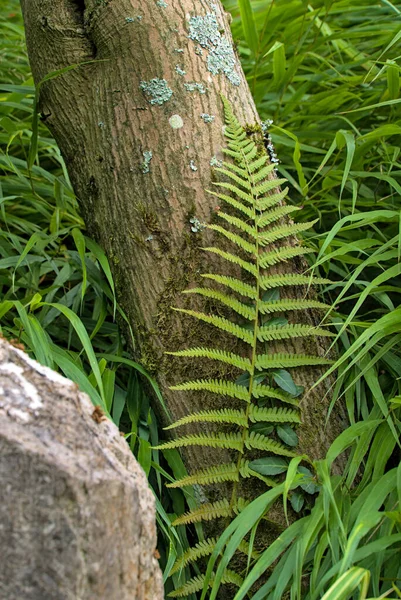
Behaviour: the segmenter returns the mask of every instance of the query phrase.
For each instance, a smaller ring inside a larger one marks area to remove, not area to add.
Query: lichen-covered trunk
[[[254,130],[259,118],[235,51],[226,18],[219,0],[211,3],[204,0],[22,0],[29,55],[36,84],[51,72],[73,65],[82,65],[49,80],[41,86],[39,109],[59,145],[64,158],[89,231],[107,252],[114,274],[118,298],[135,332],[136,346],[132,350],[145,367],[156,374],[169,409],[175,419],[208,403],[203,395],[169,391],[169,385],[190,378],[213,375],[215,367],[166,356],[163,351],[203,345],[216,333],[205,325],[179,318],[171,307],[182,303],[181,291],[197,281],[200,273],[209,271],[213,259],[201,251],[206,236],[201,224],[210,222],[216,209],[214,198],[205,192],[211,185],[213,165],[222,158],[223,118],[222,93],[231,102],[239,121]],[[300,439],[301,450],[316,458],[321,456],[342,425],[338,418],[326,433],[324,425],[329,398],[325,398],[326,389],[321,388],[306,396],[302,403],[303,417]],[[188,449],[186,458],[189,469],[212,464],[218,451],[197,447]],[[310,387],[321,372],[310,367],[302,373],[297,371],[297,383]],[[305,351],[305,341],[290,340],[285,347],[289,351]],[[314,339],[312,351],[321,355],[326,351],[323,342]],[[232,350],[232,340],[221,333],[220,344]],[[289,267],[299,271],[304,267],[298,262]],[[311,313],[304,316],[306,321],[317,321]]]

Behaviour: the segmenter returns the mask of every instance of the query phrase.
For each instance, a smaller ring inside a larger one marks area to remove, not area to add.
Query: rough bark
[[[205,344],[217,335],[206,326],[177,318],[170,307],[182,304],[180,292],[213,268],[213,259],[198,249],[205,244],[205,234],[191,231],[191,216],[208,223],[213,217],[216,202],[204,192],[211,186],[211,157],[221,158],[221,148],[224,143],[221,92],[230,100],[240,121],[252,129],[260,121],[234,49],[234,64],[215,75],[216,44],[202,41],[202,28],[210,27],[211,35],[219,33],[229,57],[232,44],[230,30],[219,0],[210,4],[205,0],[57,0],[22,0],[29,55],[36,84],[53,71],[78,63],[97,60],[53,79],[41,86],[40,110],[61,149],[90,234],[101,244],[108,254],[117,286],[118,298],[135,332],[137,357],[147,368],[156,373],[169,409],[174,420],[209,403],[203,395],[171,392],[167,386],[195,376],[216,376],[215,366],[164,357],[164,351]],[[315,458],[320,457],[342,427],[341,419],[333,418],[327,431],[324,426],[328,402],[326,386],[306,396],[302,403],[304,424],[301,431],[301,450]],[[216,460],[217,451],[197,447],[186,452],[189,469],[209,465]],[[285,350],[323,354],[326,348],[321,340],[288,342]],[[310,367],[303,372],[297,371],[297,383],[310,387],[321,373]],[[153,79],[166,80],[168,88],[159,87],[162,97],[151,96],[149,84]],[[219,334],[219,343],[227,349],[234,349],[232,340]],[[304,266],[299,261],[289,267],[295,271],[303,270]],[[311,313],[305,316],[306,322],[316,322],[319,318]]]
[[[155,556],[156,537],[154,500],[144,473],[113,423],[96,411],[87,396],[79,391],[75,384],[32,360],[23,352],[0,338],[0,479],[3,493],[0,504],[0,597],[9,600],[62,600],[104,598],[112,600],[160,600],[164,597],[162,575]]]

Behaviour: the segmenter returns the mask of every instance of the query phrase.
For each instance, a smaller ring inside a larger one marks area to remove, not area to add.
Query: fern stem
[[[249,192],[251,194],[253,202],[252,203],[253,217],[255,232],[255,250],[256,270],[255,274],[256,286],[255,311],[255,315],[253,335],[252,352],[250,374],[248,394],[249,392],[249,399],[246,407],[245,416],[246,424],[242,427],[241,446],[241,450],[238,454],[237,467],[237,471],[240,472],[245,446],[245,441],[249,431],[250,419],[250,412],[252,400],[252,392],[256,366],[257,346],[258,342],[259,320],[260,284],[260,269],[261,269],[259,256],[260,250],[259,246],[258,225],[256,199],[254,192],[255,185],[253,176],[251,172],[244,152],[242,151],[242,157],[251,184]],[[230,503],[230,508],[236,505],[237,493],[239,479],[234,483]]]

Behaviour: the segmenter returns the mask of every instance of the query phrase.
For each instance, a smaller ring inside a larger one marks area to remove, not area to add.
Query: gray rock
[[[144,474],[115,425],[95,410],[88,397],[72,382],[33,361],[21,350],[0,338],[0,598],[6,600],[158,600],[163,598],[162,575],[156,559],[156,536],[154,499]]]

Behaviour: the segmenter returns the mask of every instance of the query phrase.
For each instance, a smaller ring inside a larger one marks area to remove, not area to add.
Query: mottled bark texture
[[[166,357],[164,351],[207,345],[211,341],[233,351],[237,345],[229,338],[191,320],[179,317],[170,308],[186,302],[194,307],[192,298],[183,298],[179,292],[199,281],[199,274],[217,269],[218,261],[200,250],[209,240],[204,231],[192,231],[191,217],[206,223],[212,220],[217,202],[204,191],[211,187],[212,171],[210,164],[212,157],[222,158],[221,149],[224,143],[221,92],[230,100],[240,121],[254,131],[259,119],[233,45],[227,20],[219,1],[210,3],[202,0],[22,0],[29,55],[36,84],[53,71],[75,64],[96,60],[49,81],[40,88],[40,111],[61,149],[90,234],[102,245],[110,259],[120,302],[135,332],[136,342],[135,355],[158,379],[173,419],[211,404],[204,395],[169,391],[169,385],[191,378],[221,374],[213,364]],[[325,396],[328,387],[320,387],[302,401],[304,425],[301,429],[301,450],[320,458],[342,426],[340,420],[334,416],[327,431],[324,426],[329,398]],[[198,447],[187,449],[186,456],[189,469],[220,460],[218,451]],[[288,342],[281,350],[323,354],[327,346],[321,340]],[[320,376],[319,370],[308,368],[303,373],[297,371],[296,381],[307,387]],[[305,268],[301,262],[294,262],[287,267],[298,272]],[[309,314],[303,316],[306,322],[317,322],[317,315]],[[294,290],[292,294],[304,294],[306,290]]]
[[[0,339],[0,479],[1,483],[0,522],[0,598],[10,600],[91,600],[95,598],[113,600],[160,600],[164,597],[161,571],[155,557],[156,537],[154,500],[144,473],[115,425],[96,411],[87,396],[79,391],[75,384],[31,359],[21,350]]]

